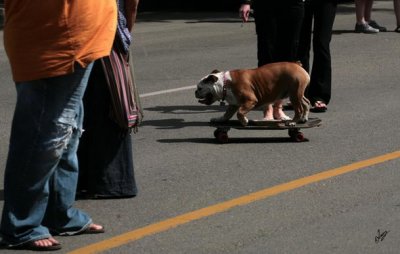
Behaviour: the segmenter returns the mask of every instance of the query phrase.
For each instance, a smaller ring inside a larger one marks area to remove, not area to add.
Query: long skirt
[[[132,144],[132,137],[129,131],[121,129],[110,117],[110,113],[111,97],[109,92],[101,62],[98,60],[94,64],[86,92],[84,98],[84,120],[83,127],[84,131],[81,138],[78,153],[79,167],[78,198],[123,198],[136,196],[137,192],[137,188],[134,175],[134,170]]]

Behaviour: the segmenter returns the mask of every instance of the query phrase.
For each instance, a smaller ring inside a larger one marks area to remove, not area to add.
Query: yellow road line
[[[241,206],[279,194],[285,192],[296,189],[309,184],[314,183],[347,173],[367,167],[379,164],[388,161],[400,158],[400,150],[383,155],[337,168],[329,170],[282,184],[256,192],[214,205],[197,210],[172,218],[143,227],[114,237],[70,252],[70,254],[91,253],[97,253],[123,245],[150,235],[165,231],[190,222],[209,216],[226,211],[235,207]]]

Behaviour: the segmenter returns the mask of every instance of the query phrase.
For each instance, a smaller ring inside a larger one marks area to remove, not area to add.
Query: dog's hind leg
[[[307,98],[303,96],[299,97],[296,96],[295,98],[291,97],[290,99],[292,103],[294,110],[295,114],[293,120],[295,122],[300,123],[304,123],[308,121],[308,115],[310,107],[310,103]]]
[[[303,109],[303,113],[302,120],[303,122],[307,122],[308,121],[309,111],[310,113],[311,104],[309,100],[304,96],[303,96],[301,101],[302,103]]]

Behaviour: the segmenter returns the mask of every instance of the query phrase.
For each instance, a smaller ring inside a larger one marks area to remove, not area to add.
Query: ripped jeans
[[[4,185],[4,205],[0,230],[3,241],[10,246],[19,245],[29,241],[47,238],[52,234],[75,234],[85,229],[91,222],[91,218],[85,213],[72,207],[74,202],[78,175],[78,163],[76,154],[82,129],[83,115],[83,107],[82,98],[84,94],[92,65],[84,69],[76,64],[74,73],[66,75],[16,84],[17,94],[17,99],[12,126],[8,157],[6,165]]]

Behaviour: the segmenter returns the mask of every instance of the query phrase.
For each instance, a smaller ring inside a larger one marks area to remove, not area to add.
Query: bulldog
[[[226,111],[223,116],[211,119],[214,122],[223,122],[231,119],[236,112],[239,121],[245,127],[248,123],[247,113],[253,109],[265,105],[274,103],[275,101],[289,97],[295,112],[293,122],[300,123],[307,122],[310,108],[310,102],[304,95],[305,90],[310,81],[309,74],[302,68],[300,63],[288,62],[279,62],[265,65],[255,69],[241,69],[222,72],[215,70],[210,74],[201,79],[197,86],[195,93],[195,97],[199,99],[199,103],[210,105],[217,101],[225,101],[229,104]]]

